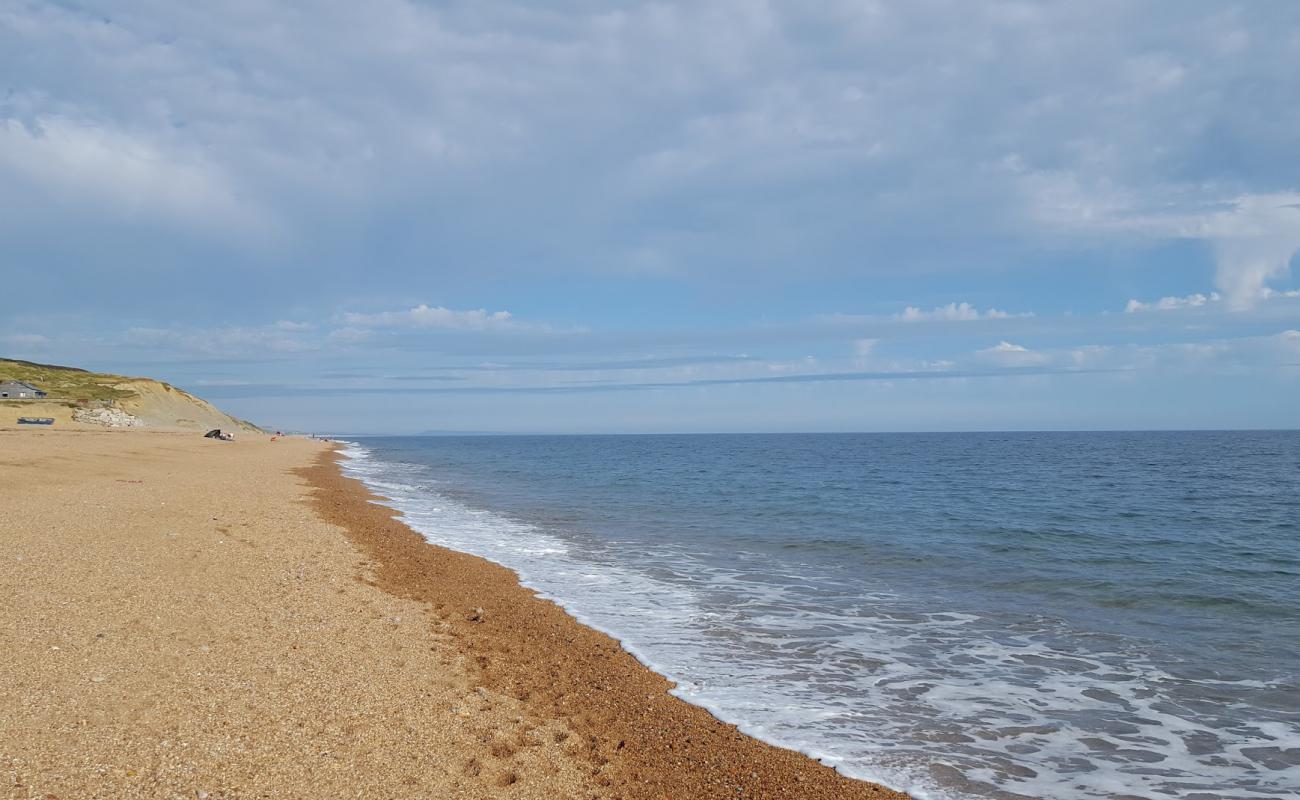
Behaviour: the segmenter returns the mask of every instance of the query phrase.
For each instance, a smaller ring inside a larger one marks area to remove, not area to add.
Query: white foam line
[[[1055,798],[1098,798],[1124,792],[1166,798],[1183,796],[1186,786],[1202,786],[1206,797],[1268,798],[1300,790],[1300,768],[1264,770],[1246,751],[1259,747],[1300,748],[1300,726],[1266,720],[1227,726],[1209,724],[1181,709],[1167,691],[1185,684],[1147,661],[1142,652],[1064,652],[1055,645],[1057,630],[1048,625],[1042,634],[1009,635],[973,613],[905,611],[888,594],[860,597],[848,611],[802,598],[795,587],[751,579],[754,571],[742,562],[730,571],[668,545],[652,555],[671,564],[669,583],[609,561],[597,552],[574,552],[568,543],[529,524],[464,506],[434,491],[425,467],[377,461],[366,447],[349,442],[343,470],[388,498],[413,529],[435,544],[478,555],[516,571],[522,584],[560,605],[578,621],[614,637],[641,663],[678,684],[672,693],[766,742],[807,754],[848,775],[909,793],[918,800],[951,800],[959,795],[927,771],[932,764],[954,768],[995,798],[1009,792]],[[1210,758],[1193,756],[1184,736],[1218,744]],[[1084,692],[1104,690],[1116,700],[1103,702]],[[609,587],[617,587],[620,602],[609,603]],[[861,587],[843,587],[846,598]]]
[[[518,575],[521,585],[536,592],[539,597],[554,602],[580,623],[615,638],[625,650],[647,668],[678,684],[670,693],[680,699],[703,708],[719,719],[736,725],[741,732],[773,745],[798,752],[834,768],[849,777],[874,783],[908,794],[917,800],[951,800],[945,795],[935,795],[922,786],[862,767],[847,767],[842,756],[775,735],[766,727],[735,718],[725,706],[711,702],[691,692],[689,687],[697,685],[689,678],[675,673],[669,664],[656,659],[648,650],[637,645],[603,620],[585,612],[570,599],[553,593],[540,581],[534,581],[525,569],[505,558],[495,557],[481,548],[451,547],[478,556],[511,569]],[[390,496],[391,502],[374,501],[402,512],[406,523],[430,542],[447,546],[434,532],[421,526],[418,512],[397,497],[399,484],[378,480],[375,475],[383,471],[368,449],[358,443],[348,442],[341,452],[349,460],[343,463],[344,472],[362,481],[370,490]],[[608,572],[583,574],[584,578],[605,583],[613,582]],[[567,553],[568,549],[561,546],[546,549],[554,553]],[[711,612],[698,612],[703,616]]]

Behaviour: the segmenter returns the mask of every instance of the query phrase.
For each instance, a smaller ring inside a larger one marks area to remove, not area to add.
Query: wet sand
[[[428,545],[338,469],[326,445],[306,440],[215,442],[190,433],[0,430],[0,660],[0,798],[490,797],[511,798],[897,798],[901,795],[844,777],[802,755],[767,746],[666,693],[670,685],[602,636],[520,586],[512,572],[484,560]]]

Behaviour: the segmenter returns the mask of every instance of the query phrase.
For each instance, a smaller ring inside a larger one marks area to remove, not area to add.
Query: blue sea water
[[[923,798],[1300,798],[1300,432],[1155,432],[1131,433],[889,434],[364,438],[349,446],[345,469],[385,496],[428,541],[497,560],[582,620],[617,637],[637,658],[678,682],[677,694],[760,738],[809,753],[853,776],[880,781]]]

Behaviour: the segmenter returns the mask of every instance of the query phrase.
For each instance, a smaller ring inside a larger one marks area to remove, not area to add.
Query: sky
[[[1300,2],[946,0],[422,2],[40,2],[0,1],[0,355],[165,379],[265,426],[334,433],[1000,430],[1004,429],[1300,428],[1300,80]]]

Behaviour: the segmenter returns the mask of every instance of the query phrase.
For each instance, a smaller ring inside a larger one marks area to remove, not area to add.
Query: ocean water
[[[1300,798],[1300,432],[1125,433],[484,437],[364,438],[348,446],[345,469],[385,496],[428,541],[499,561],[586,623],[614,635],[640,660],[679,683],[676,694],[763,739],[817,756],[848,775],[879,781],[922,798]]]

